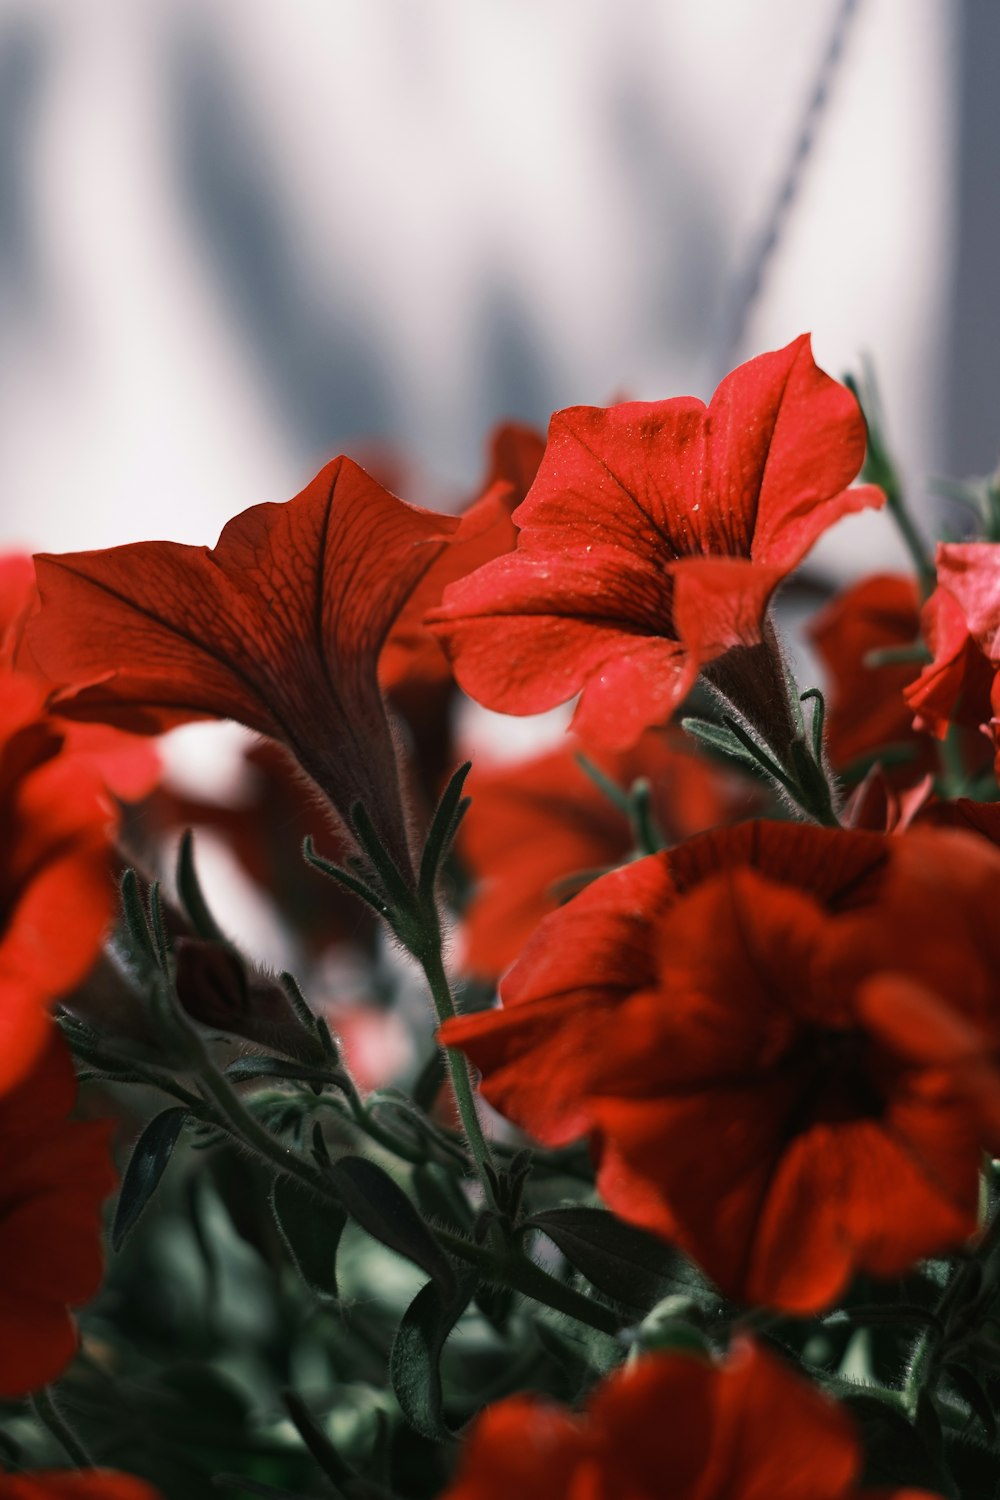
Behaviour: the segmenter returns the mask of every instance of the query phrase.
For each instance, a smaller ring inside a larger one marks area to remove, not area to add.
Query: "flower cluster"
[[[8,1273],[0,1303],[0,1395],[16,1403],[63,1375],[99,1460],[143,1474],[52,1471],[44,1441],[0,1486],[10,1496],[208,1494],[214,1483],[274,1497],[312,1491],[314,1465],[342,1497],[595,1500],[907,1497],[993,1493],[1000,1482],[1000,929],[1000,543],[976,536],[927,550],[907,517],[916,576],[874,574],[826,602],[809,627],[828,687],[799,692],[781,636],[781,586],[834,521],[901,497],[883,445],[851,390],[819,370],[806,336],[733,370],[707,405],[690,397],[556,412],[546,437],[510,424],[495,433],[483,482],[453,514],[414,508],[341,456],[292,499],[237,514],[212,549],[159,541],[0,565],[0,803],[6,858],[0,895],[0,1237]],[[216,919],[194,863],[190,828],[224,842],[271,911],[306,982],[259,972]],[[262,739],[245,751],[243,794],[226,805],[158,781],[153,736],[201,719],[234,719]],[[461,693],[492,710],[525,716],[575,700],[570,737],[524,760],[462,765]],[[111,1285],[75,1366],[78,1309],[101,1284],[100,1206],[114,1184],[105,1122],[71,1118],[75,1089],[66,1037],[89,1071],[86,1108],[119,1111],[135,1138],[114,1217]],[[362,1054],[355,1021],[368,1007],[370,1037],[396,1027],[399,1063]],[[96,1393],[94,1370],[137,1386],[128,1422]],[[71,1458],[87,1451],[44,1398],[36,1410]],[[387,1268],[394,1254],[422,1273],[408,1307]],[[426,981],[435,1017],[413,1024],[415,971]],[[121,874],[122,916],[113,929],[111,868]],[[128,1084],[169,1104],[123,1105]],[[386,938],[414,961],[388,963]],[[174,1442],[181,1410],[191,1451]]]

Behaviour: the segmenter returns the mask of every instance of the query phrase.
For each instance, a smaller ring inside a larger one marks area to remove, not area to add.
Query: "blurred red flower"
[[[21,673],[0,673],[0,831],[4,853],[0,888],[0,1092],[14,1084],[34,1062],[49,1032],[48,1006],[80,981],[95,962],[112,912],[113,889],[108,870],[109,835],[114,818],[95,764],[66,750],[60,725],[44,714],[45,687]]]
[[[589,1398],[585,1412],[579,1415],[543,1398],[519,1394],[490,1407],[475,1423],[460,1455],[457,1476],[441,1500],[647,1500],[762,1500],[848,1500],[877,1493],[884,1500],[919,1500],[916,1490],[859,1490],[864,1454],[850,1414],[775,1358],[747,1342],[741,1342],[722,1367],[682,1355],[651,1355],[608,1376]]]
[[[524,498],[539,467],[545,442],[531,427],[505,422],[490,435],[488,471],[476,497],[462,511],[454,538],[421,578],[388,635],[379,663],[379,678],[389,694],[409,687],[426,691],[443,682],[451,683],[452,675],[448,661],[434,634],[424,624],[424,616],[440,602],[444,589],[492,559],[513,550],[518,536],[511,515]]]
[[[908,689],[905,698],[917,716],[917,723],[943,738],[953,723],[975,727],[992,725],[997,742],[996,714],[1000,713],[1000,697],[996,684],[1000,660],[1000,544],[986,543],[939,544],[936,555],[938,586],[923,609],[923,630],[934,657]]]
[[[28,1473],[0,1475],[0,1500],[159,1500],[158,1492],[144,1481],[131,1475],[103,1470],[53,1470]]]
[[[582,692],[573,725],[587,740],[617,749],[633,745],[643,728],[666,720],[692,685],[701,667],[735,648],[760,645],[770,595],[826,528],[844,514],[883,502],[881,492],[870,486],[847,490],[865,457],[865,426],[852,394],[817,369],[805,335],[782,350],[758,357],[726,376],[708,408],[695,398],[563,410],[553,416],[538,476],[514,518],[520,531],[516,549],[447,589],[442,607],[430,616],[453,662],[460,685],[488,707],[520,715],[545,710]]]
[[[15,1397],[37,1389],[55,1378],[72,1357],[78,1339],[68,1308],[88,1301],[98,1290],[102,1277],[101,1206],[117,1180],[108,1151],[112,1122],[70,1120],[77,1087],[71,1058],[61,1035],[49,1021],[47,1042],[32,1071],[0,1097],[0,1259],[5,1271],[0,1296],[0,1397]]]
[[[156,749],[148,741],[106,725],[77,723],[62,719],[60,726],[67,748],[79,759],[90,758],[110,791],[126,802],[140,800],[152,790],[159,779],[160,763]],[[44,681],[51,692],[57,685],[47,681],[34,660],[24,640],[25,626],[40,607],[33,560],[28,554],[12,553],[0,555],[0,669],[13,669]]]
[[[857,1270],[892,1277],[924,1257],[959,1244],[976,1230],[979,1158],[984,1142],[1000,1144],[1000,1080],[991,1063],[1000,1042],[1000,930],[994,922],[1000,853],[979,837],[929,829],[898,838],[777,823],[751,823],[710,833],[602,877],[543,923],[501,987],[503,1009],[447,1022],[441,1040],[463,1048],[483,1074],[482,1092],[493,1105],[550,1145],[590,1134],[603,1198],[623,1218],[678,1241],[734,1299],[807,1313],[828,1305]]]
[[[919,672],[917,661],[868,666],[867,657],[877,650],[911,646],[920,639],[920,600],[915,580],[905,575],[872,574],[836,596],[813,620],[808,633],[830,677],[826,722],[827,748],[832,764],[841,770],[890,746],[904,746],[911,752],[901,769],[911,782],[937,763],[932,743],[913,729],[913,713],[903,694]]]
[[[543,917],[573,895],[573,875],[591,876],[626,859],[635,845],[629,820],[580,766],[575,748],[560,747],[524,762],[483,770],[475,765],[466,786],[474,807],[460,834],[460,851],[478,885],[464,915],[465,967],[478,977],[495,978],[511,964]],[[641,776],[650,780],[655,823],[670,844],[752,810],[755,788],[750,782],[717,770],[690,750],[671,745],[661,733],[648,730],[631,752],[591,752],[592,762],[615,783],[626,789]]]
[[[287,745],[345,821],[355,801],[363,801],[396,862],[406,870],[410,859],[394,744],[376,674],[378,657],[388,632],[409,596],[458,525],[456,519],[419,510],[392,496],[347,458],[337,458],[287,504],[260,504],[230,520],[213,550],[161,541],[36,559],[43,608],[27,627],[28,645],[51,678],[77,685],[58,701],[59,711],[147,733],[205,717],[233,718]]]

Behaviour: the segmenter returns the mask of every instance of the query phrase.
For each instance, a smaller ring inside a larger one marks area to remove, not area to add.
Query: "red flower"
[[[496,977],[516,958],[543,917],[573,895],[572,877],[622,863],[635,845],[628,819],[580,766],[574,749],[561,747],[520,763],[488,770],[474,768],[466,785],[474,806],[460,833],[460,851],[479,884],[465,916],[466,967],[477,976]],[[650,731],[630,753],[594,753],[594,764],[624,789],[641,776],[651,782],[654,817],[669,843],[729,820],[741,800],[746,811],[754,793],[750,784],[717,772],[691,752],[672,747],[661,734]]]
[[[201,717],[230,717],[286,744],[345,820],[355,802],[364,802],[399,867],[408,868],[409,854],[394,746],[376,675],[378,655],[394,619],[458,522],[417,509],[393,497],[347,458],[337,458],[288,504],[258,504],[227,523],[214,550],[159,541],[36,560],[44,608],[28,629],[29,645],[52,678],[83,685],[60,710],[148,733]]]
[[[49,1024],[47,1043],[32,1072],[0,1097],[0,1255],[5,1272],[0,1293],[0,1397],[11,1398],[38,1389],[58,1375],[76,1351],[76,1330],[68,1308],[88,1301],[98,1291],[102,1279],[101,1206],[116,1182],[109,1154],[110,1122],[81,1122],[70,1120],[77,1087],[69,1052],[60,1034]]]
[[[902,768],[909,781],[937,765],[933,747],[912,728],[913,713],[902,696],[919,671],[916,661],[869,666],[866,659],[877,650],[909,646],[918,640],[920,629],[919,596],[915,580],[905,575],[880,574],[870,576],[838,595],[813,619],[809,634],[830,678],[826,723],[828,752],[833,765],[840,769],[893,745],[907,745],[914,753]]]
[[[652,1355],[607,1377],[591,1396],[581,1416],[540,1397],[513,1396],[488,1409],[475,1423],[460,1455],[457,1476],[441,1500],[659,1500],[669,1493],[670,1500],[848,1500],[877,1493],[858,1489],[863,1453],[851,1416],[774,1357],[746,1342],[736,1345],[724,1367],[680,1355]],[[919,1500],[918,1491],[879,1491],[883,1500]]]
[[[806,1313],[830,1304],[857,1270],[892,1277],[926,1256],[959,1244],[976,1230],[979,1152],[985,1141],[1000,1142],[1000,1080],[988,1060],[1000,1045],[1000,933],[995,920],[1000,854],[982,839],[948,831],[921,831],[898,838],[783,824],[753,823],[711,833],[607,875],[545,920],[502,986],[503,1010],[447,1022],[441,1040],[463,1048],[483,1073],[482,1091],[493,1105],[551,1145],[590,1133],[603,1198],[622,1217],[679,1242],[732,1298]]]
[[[865,428],[855,398],[815,367],[806,336],[782,350],[751,360],[724,379],[708,408],[693,398],[556,412],[537,479],[514,517],[520,530],[517,549],[447,589],[443,606],[431,616],[451,657],[461,686],[489,707],[520,715],[547,709],[582,692],[573,724],[583,737],[611,748],[628,748],[645,726],[666,720],[692,685],[701,667],[735,648],[761,644],[769,596],[827,527],[845,513],[881,503],[881,492],[871,487],[847,490],[865,455]]]
[[[0,884],[0,1093],[19,1079],[35,1060],[49,1031],[48,1009],[52,1001],[67,992],[85,976],[97,956],[111,914],[113,891],[107,870],[111,811],[94,765],[66,751],[59,725],[43,715],[44,687],[21,674],[0,672],[0,829],[4,854]]]
[[[29,1473],[0,1475],[0,1500],[159,1500],[158,1493],[147,1483],[131,1475],[104,1470],[75,1471],[71,1469]]]
[[[87,757],[92,761],[109,790],[126,802],[138,800],[150,793],[159,780],[160,764],[155,748],[146,741],[104,725],[85,724],[62,720],[60,725],[67,749],[80,759]],[[44,681],[50,690],[53,686],[39,670],[24,640],[25,627],[40,606],[32,559],[26,554],[0,554],[0,668],[13,669]]]
[[[952,722],[978,727],[990,718],[990,697],[1000,663],[1000,544],[984,543],[939,544],[936,556],[938,586],[923,610],[923,629],[934,658],[905,693],[908,703],[917,715],[916,723],[943,738]]]
[[[513,549],[518,534],[510,516],[526,495],[540,463],[544,448],[543,440],[532,428],[505,422],[491,434],[489,470],[477,497],[462,512],[454,538],[423,576],[392,627],[379,662],[379,678],[388,693],[409,688],[426,692],[439,683],[451,683],[451,670],[439,643],[423,621],[428,612],[440,603],[445,587],[464,577],[488,561]]]

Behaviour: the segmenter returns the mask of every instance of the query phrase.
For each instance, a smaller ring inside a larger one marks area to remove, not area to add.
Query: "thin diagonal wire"
[[[861,0],[838,0],[836,12],[793,144],[784,173],[759,231],[752,242],[743,267],[734,279],[732,294],[722,302],[724,310],[713,357],[713,374],[718,378],[728,371],[739,349],[750,314],[758,300],[769,268],[799,194],[828,104],[852,24],[860,8]]]

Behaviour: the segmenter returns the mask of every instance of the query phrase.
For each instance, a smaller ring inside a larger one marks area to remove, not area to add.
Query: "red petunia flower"
[[[736,1344],[722,1367],[684,1355],[652,1355],[627,1368],[614,1371],[591,1395],[582,1415],[535,1395],[517,1395],[492,1406],[476,1421],[460,1455],[457,1476],[441,1500],[617,1500],[713,1500],[859,1500],[866,1496],[888,1500],[920,1500],[922,1491],[858,1489],[864,1456],[851,1415],[773,1356],[747,1342]]]
[[[530,427],[505,422],[490,435],[488,472],[476,498],[462,510],[453,540],[421,578],[388,635],[379,663],[379,678],[388,693],[406,690],[429,691],[440,683],[451,683],[451,669],[436,636],[424,625],[424,617],[440,603],[444,589],[494,558],[513,550],[518,536],[511,515],[525,497],[536,474],[544,449],[544,439]]]
[[[976,837],[949,831],[914,831],[900,838],[784,824],[752,823],[711,833],[602,877],[543,923],[501,987],[504,1009],[445,1023],[441,1040],[463,1048],[482,1073],[484,1097],[543,1141],[556,1146],[589,1133],[603,1198],[622,1217],[680,1243],[732,1298],[806,1313],[829,1305],[857,1270],[892,1277],[922,1258],[960,1244],[976,1230],[979,1150],[1000,1141],[1000,1079],[991,1062],[1000,1046],[1000,932],[995,921],[1000,852]]]
[[[0,672],[0,832],[4,854],[0,883],[0,1094],[16,1082],[33,1063],[48,1036],[50,1004],[83,979],[97,957],[113,907],[113,890],[108,871],[109,834],[114,819],[96,768],[89,760],[66,751],[60,726],[44,714],[45,687],[22,674]]]
[[[830,677],[826,723],[827,749],[833,765],[840,770],[887,747],[904,745],[914,752],[902,769],[911,782],[937,763],[933,745],[912,728],[913,714],[903,695],[919,671],[916,661],[870,666],[866,660],[874,651],[910,646],[920,638],[920,599],[915,581],[907,575],[879,574],[867,577],[835,597],[812,621],[809,635]]]
[[[364,803],[397,864],[406,870],[410,858],[393,740],[376,676],[378,656],[393,621],[458,524],[455,519],[419,510],[392,496],[347,458],[337,458],[289,503],[256,505],[227,523],[214,550],[160,541],[36,559],[43,610],[28,626],[28,644],[50,677],[81,686],[59,704],[60,711],[150,734],[199,717],[231,718],[286,744],[345,821],[357,800]]]
[[[131,1475],[101,1469],[84,1471],[75,1470],[53,1470],[28,1473],[0,1475],[0,1500],[160,1500],[158,1493],[146,1482]]]
[[[98,1291],[102,1276],[101,1207],[116,1181],[109,1153],[111,1122],[70,1120],[77,1087],[70,1054],[59,1032],[49,1022],[47,1043],[31,1073],[0,1097],[0,1260],[5,1270],[0,1291],[0,1396],[10,1398],[34,1391],[54,1379],[71,1359],[78,1341],[69,1308],[86,1302]]]
[[[584,874],[584,879],[627,858],[636,842],[627,817],[580,766],[574,749],[560,747],[524,762],[483,770],[475,765],[465,788],[473,800],[473,811],[460,833],[460,850],[478,884],[464,918],[466,944],[465,967],[475,975],[494,979],[514,961],[543,917],[573,895],[572,877]],[[642,776],[650,781],[654,819],[669,844],[730,820],[739,808],[745,816],[753,804],[754,788],[749,782],[717,771],[689,750],[671,745],[662,734],[650,730],[631,752],[595,752],[591,759],[612,781],[625,788]]]
[[[917,716],[916,723],[943,738],[952,724],[963,724],[975,728],[991,720],[991,691],[994,716],[1000,711],[996,684],[1000,663],[1000,544],[988,543],[939,544],[936,555],[938,586],[924,608],[922,625],[934,658],[907,690],[906,700]],[[994,723],[994,740],[1000,742]]]
[[[847,490],[865,455],[865,426],[854,396],[816,368],[806,337],[739,367],[721,383],[709,407],[694,398],[564,410],[553,415],[539,474],[514,519],[520,530],[517,549],[447,589],[442,608],[430,615],[466,691],[490,708],[521,715],[545,710],[581,692],[573,724],[584,738],[617,750],[632,745],[644,727],[667,720],[703,668],[736,648],[761,646],[769,597],[825,529],[846,513],[883,503],[881,492],[870,486]]]
[[[105,725],[76,723],[63,719],[60,724],[67,749],[79,759],[90,758],[109,790],[126,802],[137,801],[148,795],[159,781],[160,763],[155,748],[147,741]],[[0,554],[0,669],[12,669],[43,680],[51,691],[55,686],[44,678],[26,645],[24,635],[27,623],[40,607],[33,561],[26,553]]]

